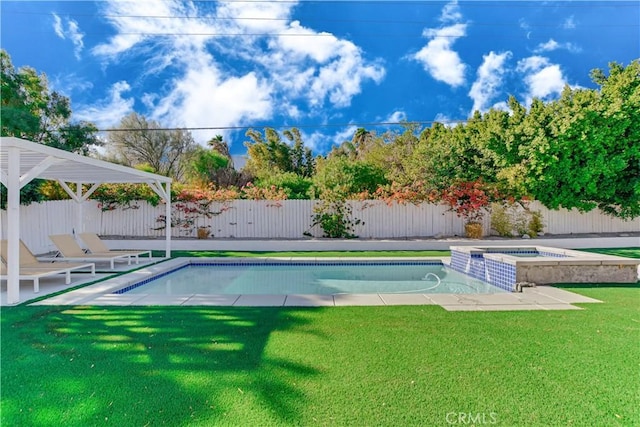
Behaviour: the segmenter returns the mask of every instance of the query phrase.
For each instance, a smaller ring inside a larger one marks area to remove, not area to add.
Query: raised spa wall
[[[590,283],[637,283],[640,260],[557,248],[538,246],[513,246],[491,247],[453,246],[451,250],[451,268],[492,284],[497,287],[511,291],[518,291],[523,284]],[[529,253],[532,257],[522,257]]]

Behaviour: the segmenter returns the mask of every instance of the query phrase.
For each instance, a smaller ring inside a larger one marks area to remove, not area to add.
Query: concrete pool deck
[[[71,284],[65,286],[63,278],[55,277],[41,279],[40,293],[34,293],[32,283],[24,281],[20,282],[21,303],[54,294],[61,293],[34,303],[40,305],[76,305],[80,304],[111,305],[140,305],[265,306],[301,306],[390,305],[439,305],[451,311],[522,310],[570,310],[580,308],[572,305],[573,303],[599,302],[552,286],[540,286],[533,288],[524,288],[522,293],[505,293],[478,295],[440,294],[377,294],[355,295],[290,295],[284,296],[230,295],[193,295],[177,297],[150,295],[115,295],[104,282],[83,286],[113,276],[114,272],[136,271],[143,272],[158,262],[162,263],[172,261],[159,258],[150,260],[141,257],[140,264],[131,266],[116,264],[116,271],[98,268],[96,277],[81,273],[73,273]],[[346,246],[341,250],[412,250],[447,249],[452,245],[499,245],[524,243],[523,239],[497,240],[473,240],[456,238],[436,240],[429,239],[368,241],[359,242],[352,240],[335,242],[330,239],[303,241],[271,241],[268,249],[262,248],[270,241],[250,241],[246,240],[224,241],[215,239],[201,240],[177,240],[173,242],[172,249],[209,250],[233,250],[255,250],[329,250],[328,244]],[[600,237],[596,236],[544,239],[544,244],[565,248],[640,247],[640,238],[634,233],[630,235]],[[164,242],[158,239],[153,241],[130,239],[108,241],[109,247],[116,249],[130,249],[134,248],[163,249]],[[2,281],[0,292],[0,305],[7,306],[6,281]],[[526,244],[533,244],[537,239],[526,240]]]
[[[145,266],[131,273],[119,276],[35,302],[33,305],[80,305],[103,306],[220,306],[247,307],[325,307],[358,306],[415,305],[438,305],[448,311],[502,311],[525,310],[576,310],[581,308],[572,304],[579,303],[596,303],[600,301],[560,289],[547,286],[526,288],[520,293],[502,292],[491,294],[363,294],[310,295],[306,294],[288,295],[272,295],[268,294],[256,295],[205,295],[201,294],[167,295],[136,293],[117,294],[113,292],[169,270],[173,270],[191,262],[200,262],[203,258],[177,258]],[[275,258],[219,258],[218,261],[258,262],[287,261],[293,258]],[[356,261],[358,258],[339,258],[343,261]],[[391,258],[380,258],[380,260],[388,260]],[[403,258],[405,262],[412,258]],[[418,258],[423,261],[428,258]]]
[[[103,293],[89,296],[85,292],[73,291],[34,303],[32,305],[80,305],[103,306],[215,306],[250,307],[328,307],[351,306],[426,305],[438,305],[448,311],[506,311],[529,310],[580,310],[574,303],[599,303],[600,301],[550,286],[542,286],[534,288],[525,288],[522,293],[508,293],[475,295],[445,294],[360,294],[338,295],[169,295]]]

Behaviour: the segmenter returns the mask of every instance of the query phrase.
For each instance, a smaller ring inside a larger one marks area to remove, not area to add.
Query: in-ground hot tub
[[[640,260],[543,246],[506,246],[488,247],[456,246],[451,248],[451,268],[506,290],[519,291],[523,284],[586,283],[637,283]]]

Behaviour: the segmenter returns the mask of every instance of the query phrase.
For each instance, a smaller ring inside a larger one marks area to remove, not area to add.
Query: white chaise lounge
[[[95,276],[95,263],[70,263],[66,262],[62,264],[50,262],[40,262],[36,257],[24,243],[20,240],[20,249],[19,280],[29,280],[33,281],[35,293],[39,292],[39,281],[41,278],[53,276],[61,274],[65,274],[65,284],[71,284],[71,272],[81,270],[90,270],[92,276]],[[7,260],[8,244],[6,239],[0,242],[0,280],[7,280],[7,272],[8,258]]]
[[[79,236],[92,254],[119,255],[129,255],[135,259],[137,265],[139,262],[139,256],[147,254],[150,260],[152,257],[152,251],[148,250],[111,250],[100,238],[96,233],[79,233]]]
[[[77,242],[73,236],[69,234],[63,234],[61,235],[50,235],[49,237],[59,251],[60,257],[52,258],[52,260],[63,261],[68,261],[72,262],[76,261],[109,262],[112,270],[115,268],[115,261],[118,260],[127,261],[130,266],[132,255],[127,253],[119,254],[101,254],[85,253],[81,246]]]

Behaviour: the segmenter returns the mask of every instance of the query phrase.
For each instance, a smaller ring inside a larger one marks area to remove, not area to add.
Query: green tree
[[[312,180],[292,172],[277,172],[267,177],[263,178],[259,180],[256,186],[262,188],[271,188],[272,186],[278,189],[282,189],[287,196],[288,199],[310,199],[310,189],[312,185]]]
[[[406,185],[412,184],[415,180],[409,175],[407,159],[412,157],[419,141],[420,127],[416,124],[406,123],[401,133],[392,132],[388,132],[383,135],[384,143],[375,145],[365,156],[365,160],[380,168],[385,170],[385,176],[388,181]]]
[[[37,73],[32,67],[15,68],[8,53],[4,50],[0,50],[0,135],[5,136],[14,136],[64,150],[86,155],[95,147],[101,145],[101,141],[96,137],[97,129],[94,124],[86,122],[75,122],[71,120],[72,113],[69,99],[56,92],[49,89],[46,75]],[[33,180],[21,189],[21,202],[25,204],[42,200],[43,196],[39,190],[43,180]],[[5,207],[6,199],[6,188],[0,185],[0,204]]]
[[[354,161],[342,156],[325,158],[318,160],[317,171],[313,179],[315,191],[316,195],[323,197],[323,194],[330,192],[335,195],[341,195],[345,198],[363,192],[374,193],[379,186],[388,184],[385,174],[385,170],[370,163],[365,161]]]
[[[344,141],[343,143],[338,146],[334,146],[332,150],[329,154],[329,157],[334,157],[339,156],[348,158],[350,160],[363,160],[371,150],[382,145],[381,139],[377,136],[375,132],[366,130],[365,128],[357,128],[351,140]]]
[[[299,130],[295,127],[290,130],[285,130],[283,133],[286,138],[293,144],[290,152],[291,164],[291,172],[292,172],[302,177],[310,178],[314,173],[315,169],[315,159],[310,148],[304,146]]]
[[[14,136],[68,151],[86,155],[90,152],[93,147],[101,145],[101,141],[96,137],[97,129],[94,124],[87,122],[75,122],[71,120],[72,112],[69,98],[49,89],[47,79],[44,74],[38,75],[34,68],[24,67],[16,70],[11,61],[9,54],[4,50],[0,50],[0,114],[2,118],[1,131],[2,136]]]
[[[245,142],[248,158],[245,167],[251,174],[259,178],[265,178],[276,171],[281,172],[292,172],[291,151],[291,147],[282,141],[280,135],[273,128],[266,128],[264,137],[259,131],[251,129],[246,132],[246,135],[252,140]]]
[[[204,149],[203,147],[196,147],[196,148],[191,156],[191,161],[189,165],[189,169],[186,175],[192,180],[204,184],[211,183],[215,183],[220,170],[228,168],[229,163],[229,159],[217,151]]]
[[[545,106],[535,101],[525,121],[530,125],[524,130],[532,136],[522,148],[527,155],[523,163],[526,174],[526,185],[531,194],[549,208],[575,208],[585,211],[598,207],[611,215],[627,218],[640,217],[640,62],[635,60],[626,68],[618,64],[611,64],[608,77],[600,70],[592,71],[592,79],[600,86],[600,90],[565,88],[560,99]]]
[[[279,133],[271,128],[265,128],[264,136],[258,131],[251,129],[245,134],[252,140],[245,142],[248,158],[245,168],[253,175],[260,179],[265,179],[275,173],[282,173],[291,172],[304,177],[311,177],[315,168],[315,160],[310,149],[305,147],[298,129],[293,128],[282,133],[292,145],[283,141]]]
[[[406,166],[408,176],[413,180],[424,182],[427,187],[440,189],[447,188],[451,181],[457,179],[458,175],[460,158],[458,157],[451,129],[439,123],[434,123],[431,128],[424,130],[420,135],[418,143],[411,157],[407,159]]]
[[[233,159],[230,153],[229,145],[224,139],[222,135],[217,135],[208,141],[208,145],[211,149],[211,151],[221,156],[227,160],[226,165],[221,167],[217,167],[209,172],[209,178],[212,183],[219,188],[234,187],[241,188],[254,178],[246,171],[240,171],[236,170]]]

